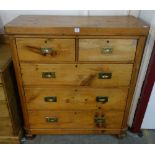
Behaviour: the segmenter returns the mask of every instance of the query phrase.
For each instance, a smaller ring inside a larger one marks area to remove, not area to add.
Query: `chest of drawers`
[[[22,130],[21,119],[19,103],[17,92],[16,93],[17,89],[15,80],[15,76],[13,70],[13,66],[11,56],[11,50],[7,44],[0,44],[0,144],[9,143],[20,143],[20,140],[22,136]]]
[[[4,27],[6,32],[10,37],[10,41],[13,51],[13,58],[20,95],[25,123],[25,129],[28,137],[34,134],[121,134],[125,132],[127,128],[127,120],[134,90],[145,43],[149,28],[145,23],[133,17],[82,17],[60,16],[19,16]]]

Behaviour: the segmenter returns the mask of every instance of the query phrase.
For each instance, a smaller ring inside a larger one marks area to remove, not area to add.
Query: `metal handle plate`
[[[104,54],[111,54],[113,50],[113,48],[111,47],[104,47],[106,48],[101,48],[101,53]]]
[[[103,116],[99,116],[95,117],[94,121],[97,127],[100,128],[101,128],[105,127],[106,123],[105,125],[106,121],[104,115]]]
[[[52,48],[40,48],[40,50],[43,55],[52,54],[53,51]]]
[[[42,78],[56,78],[55,72],[42,72]]]
[[[101,79],[111,79],[112,77],[112,73],[107,73],[102,72],[98,73],[98,78]]]
[[[57,97],[55,96],[47,96],[49,97],[44,97],[44,101],[47,102],[57,102]]]
[[[96,98],[96,102],[101,102],[99,103],[106,104],[104,103],[108,102],[108,97],[106,96],[97,96]]]
[[[56,117],[46,117],[46,122],[51,123],[58,122],[58,118]]]

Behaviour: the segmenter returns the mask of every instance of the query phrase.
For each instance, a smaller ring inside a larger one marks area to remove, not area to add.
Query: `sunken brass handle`
[[[56,117],[46,117],[46,122],[51,123],[58,122],[58,118]]]
[[[95,123],[99,124],[100,123],[105,123],[105,118],[103,117],[96,117],[95,119]]]
[[[52,54],[53,51],[52,48],[40,48],[40,50],[42,54],[43,55]]]
[[[57,102],[57,97],[55,96],[47,96],[49,97],[44,97],[44,101],[47,102]]]
[[[109,47],[105,47],[107,48],[101,48],[101,53],[104,54],[111,54],[113,50],[113,48]]]
[[[107,73],[102,72],[98,73],[98,78],[101,79],[111,79],[112,77],[112,73]]]
[[[94,121],[97,127],[101,128],[105,127],[106,120],[105,119],[104,114],[103,116],[99,116],[95,117]]]
[[[56,77],[55,72],[42,72],[42,78],[55,78]]]
[[[104,103],[108,102],[108,97],[106,96],[97,96],[96,98],[96,102],[100,102],[102,104],[106,104]]]

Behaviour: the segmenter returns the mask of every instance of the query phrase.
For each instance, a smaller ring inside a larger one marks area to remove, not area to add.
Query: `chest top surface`
[[[147,24],[140,20],[132,16],[59,16],[37,15],[21,15],[16,18],[5,26],[5,32],[8,34],[43,34],[48,35],[46,34],[61,35],[112,35],[147,35],[148,33],[149,27]],[[75,28],[80,28],[77,32]]]

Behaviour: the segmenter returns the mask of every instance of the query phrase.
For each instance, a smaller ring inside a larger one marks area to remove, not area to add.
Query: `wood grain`
[[[11,52],[9,44],[0,44],[0,72],[3,72],[7,66],[11,61]]]
[[[3,100],[1,101],[6,100],[6,98],[4,90],[2,86],[0,86],[0,100]]]
[[[44,39],[34,38],[17,38],[16,40],[19,59],[21,61],[38,61],[46,63],[48,62],[67,61],[71,61],[71,62],[75,61],[75,40],[73,39],[56,39],[48,38]],[[47,55],[42,55],[41,48],[50,48],[52,49],[52,53]]]
[[[0,101],[0,117],[9,117],[9,113],[6,101]]]
[[[79,39],[79,61],[132,61],[134,60],[135,52],[136,52],[137,40],[135,39]],[[103,53],[103,48],[110,48],[112,49],[112,53]]]
[[[21,64],[21,71],[24,85],[52,85],[77,85],[95,87],[102,87],[100,88],[107,87],[127,86],[129,86],[131,76],[132,68],[132,64],[47,64],[29,64],[23,63],[25,64]],[[105,73],[112,73],[112,78],[110,79],[99,79],[98,74],[102,72]],[[44,72],[54,72],[55,74],[55,78],[42,78],[42,73]]]
[[[98,113],[98,111],[29,111],[29,113],[30,125],[31,129],[36,128],[59,129],[97,129],[96,125],[94,121],[95,115],[99,114]],[[105,127],[102,127],[103,130],[103,128],[112,129],[116,129],[121,127],[121,125],[123,117],[122,118],[123,112],[102,112],[105,118]],[[46,122],[46,117],[54,117],[58,118],[58,122],[51,122],[53,123]]]
[[[114,110],[123,111],[125,107],[128,90],[128,88],[119,88],[103,89],[96,88],[96,89],[88,87],[75,87],[73,86],[69,87],[55,86],[57,87],[52,86],[52,88],[25,88],[27,107],[28,105],[28,109],[35,110],[50,110],[55,109],[59,110],[60,109],[64,110],[71,109],[69,110],[84,109],[96,109],[100,108],[104,110]],[[108,102],[104,103],[104,104],[101,102],[97,102],[96,99],[97,96],[104,96],[108,97]],[[57,97],[57,102],[45,102],[44,98],[49,96],[53,96]]]
[[[73,135],[77,134],[81,135],[82,134],[102,134],[100,135],[106,134],[110,134],[112,135],[119,134],[123,131],[120,129],[61,129],[57,128],[59,129],[30,129],[26,131],[32,134],[44,134],[42,135],[48,134],[48,135],[50,134],[55,135],[60,134],[58,135],[63,135],[68,134],[66,135],[75,134]]]
[[[38,34],[57,35],[147,35],[148,33],[149,28],[147,24],[132,16],[51,16],[23,15],[18,17],[6,25],[5,26],[5,32],[8,34]],[[74,30],[75,27],[80,27],[80,32],[76,33]]]
[[[0,136],[11,136],[13,131],[12,130],[11,121],[9,117],[0,117]]]
[[[133,97],[133,96],[135,89],[136,84],[138,75],[141,62],[144,50],[145,43],[146,39],[146,37],[140,37],[139,40],[137,48],[137,52],[136,53],[134,65],[133,69],[132,76],[130,84],[130,87],[128,95],[127,102],[125,110],[123,124],[122,123],[122,128],[126,128],[128,127],[127,123],[130,110],[131,104]]]

